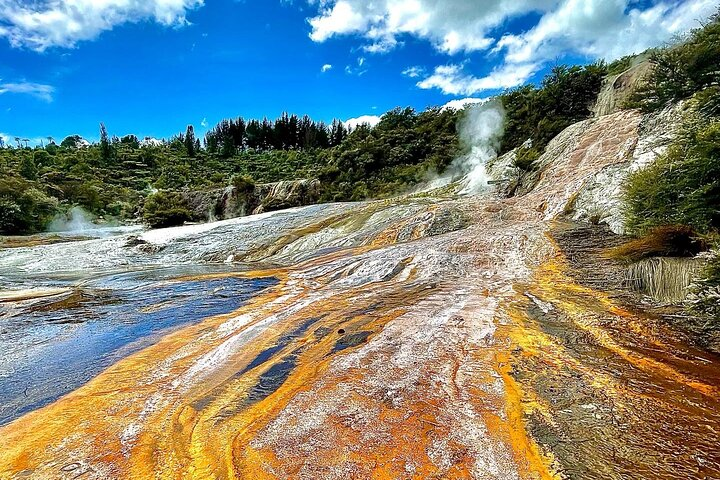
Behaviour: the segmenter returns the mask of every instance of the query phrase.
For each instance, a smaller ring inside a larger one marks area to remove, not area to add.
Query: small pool
[[[25,413],[49,404],[59,397],[74,390],[120,359],[154,343],[162,336],[181,327],[198,322],[205,318],[234,311],[255,294],[278,283],[274,278],[247,279],[230,276],[215,277],[210,279],[178,280],[183,275],[205,273],[202,268],[184,271],[162,269],[119,272],[97,276],[80,284],[76,284],[66,293],[44,298],[2,305],[0,314],[0,425],[10,422]]]

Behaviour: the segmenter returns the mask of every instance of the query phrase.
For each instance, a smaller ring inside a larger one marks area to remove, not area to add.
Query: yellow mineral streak
[[[645,330],[646,321],[614,303],[608,295],[576,284],[557,248],[544,234],[553,219],[588,178],[604,167],[624,161],[637,139],[638,113],[624,112],[586,124],[573,141],[553,146],[558,156],[531,193],[518,199],[478,198],[457,200],[418,198],[360,204],[353,213],[332,214],[237,254],[246,260],[269,261],[286,258],[288,267],[234,274],[250,278],[274,276],[280,283],[231,314],[213,317],[166,336],[153,345],[120,361],[72,393],[1,428],[0,478],[193,479],[357,478],[382,479],[464,478],[506,480],[560,478],[562,458],[536,442],[528,432],[530,418],[538,418],[553,428],[563,421],[552,399],[532,383],[534,374],[567,371],[585,380],[590,388],[614,398],[618,407],[631,414],[648,402],[670,419],[674,410],[686,409],[704,419],[718,397],[717,375],[705,378],[684,359],[661,353],[679,346],[661,329]],[[529,312],[535,298],[563,316],[570,332],[592,339],[599,355],[622,360],[623,375],[643,374],[661,386],[692,394],[697,407],[683,403],[678,392],[667,402],[652,391],[624,383],[614,372],[577,355]],[[429,238],[430,232],[444,207],[468,213],[470,228]],[[599,454],[607,445],[593,445],[594,451],[578,446],[596,471],[605,473],[618,466]],[[609,316],[624,324],[615,330],[595,320]],[[626,437],[652,441],[653,427]],[[696,434],[688,440],[700,448],[705,440]],[[707,420],[709,430],[718,426],[714,419]]]

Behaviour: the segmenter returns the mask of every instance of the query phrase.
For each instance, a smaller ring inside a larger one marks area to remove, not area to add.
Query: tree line
[[[241,117],[223,120],[205,134],[205,146],[210,154],[218,154],[225,159],[239,152],[249,150],[261,151],[280,150],[307,150],[331,148],[340,145],[348,134],[348,130],[341,121],[335,120],[328,126],[323,121],[317,122],[306,115],[301,117],[284,113],[274,121],[265,118],[261,120],[253,119],[246,120]]]

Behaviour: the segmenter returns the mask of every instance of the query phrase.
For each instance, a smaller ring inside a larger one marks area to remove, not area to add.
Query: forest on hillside
[[[461,143],[457,128],[464,111],[434,107],[418,113],[411,108],[397,108],[384,114],[377,126],[361,125],[350,131],[337,119],[328,125],[305,116],[284,114],[276,120],[239,118],[224,120],[208,131],[203,139],[197,138],[192,126],[170,139],[161,141],[142,141],[133,135],[113,136],[100,124],[100,141],[91,145],[75,134],[58,143],[51,139],[45,145],[30,147],[20,139],[4,139],[0,153],[0,234],[19,234],[43,231],[52,219],[78,205],[95,216],[123,221],[141,218],[148,198],[166,193],[221,188],[241,181],[247,184],[311,178],[321,179],[321,201],[341,201],[388,197],[403,192],[445,170],[451,162],[470,147]],[[718,16],[677,44],[653,51],[650,60],[654,67],[647,81],[626,106],[651,111],[690,97],[699,104],[696,117],[672,154],[680,157],[694,151],[700,159],[704,175],[716,175],[717,160],[718,68],[720,54]],[[517,148],[516,165],[522,171],[532,170],[548,142],[566,127],[592,115],[591,109],[606,76],[629,67],[632,58],[627,57],[608,65],[602,62],[581,66],[557,66],[537,85],[529,84],[498,95],[506,110],[506,123],[499,154]],[[698,172],[673,169],[677,157],[635,177],[629,200],[632,212],[629,223],[641,233],[651,226],[665,222],[686,223],[703,232],[718,229],[717,184],[697,191]],[[653,213],[661,194],[672,213]],[[671,195],[678,184],[691,191],[686,196]],[[165,196],[180,202],[181,195]],[[666,190],[647,193],[649,188]],[[170,206],[182,210],[183,204]],[[687,206],[694,201],[703,205]]]
[[[100,124],[100,141],[91,145],[75,134],[58,143],[51,139],[43,146],[31,147],[6,139],[0,153],[0,233],[16,234],[42,231],[56,215],[78,206],[103,219],[127,220],[141,218],[146,199],[156,193],[219,188],[239,181],[261,183],[308,178],[321,179],[321,201],[344,201],[386,197],[403,192],[445,170],[452,161],[470,147],[461,143],[456,127],[463,111],[433,107],[421,112],[408,108],[397,108],[384,114],[377,126],[361,125],[350,131],[337,119],[329,125],[301,116],[284,114],[276,120],[235,118],[223,121],[208,131],[203,140],[196,137],[192,125],[185,132],[163,141],[140,140],[135,135],[110,136],[104,125]],[[590,107],[599,89],[607,67],[600,63],[586,66],[558,67],[538,86],[530,85],[507,92],[501,96],[508,113],[508,124],[502,150],[507,151],[532,138],[537,152],[565,127],[590,115]]]

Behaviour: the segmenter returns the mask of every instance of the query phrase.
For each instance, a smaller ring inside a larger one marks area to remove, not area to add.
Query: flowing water
[[[256,479],[439,478],[512,479],[587,478],[720,478],[720,361],[634,299],[611,292],[610,272],[577,261],[592,255],[569,251],[556,222],[578,191],[601,170],[624,163],[636,148],[640,115],[624,112],[573,126],[548,147],[555,157],[527,195],[506,200],[490,193],[469,197],[433,192],[376,202],[320,205],[208,224],[0,251],[4,349],[13,353],[3,360],[0,478],[183,478]]]

